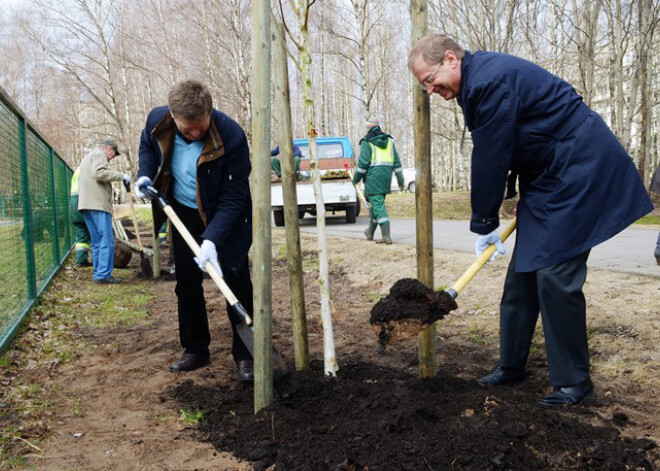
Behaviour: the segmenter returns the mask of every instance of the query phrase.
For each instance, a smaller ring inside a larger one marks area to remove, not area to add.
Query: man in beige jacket
[[[105,284],[116,284],[122,281],[112,276],[114,256],[114,239],[112,227],[112,181],[124,181],[125,185],[130,185],[131,179],[129,175],[109,169],[109,161],[120,154],[116,142],[112,139],[106,139],[100,143],[98,147],[87,154],[83,159],[80,165],[79,188],[79,203],[78,208],[82,213],[91,236],[91,244],[93,263],[93,279],[96,283]]]

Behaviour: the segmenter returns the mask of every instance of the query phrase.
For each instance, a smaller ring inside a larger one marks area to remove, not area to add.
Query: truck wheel
[[[360,215],[361,209],[361,203],[359,199],[357,199],[355,204],[356,210],[356,217]]]
[[[298,209],[298,219],[302,219],[304,218],[305,212],[303,209]]]
[[[415,193],[416,187],[416,185],[414,181],[408,185],[408,191],[412,193]]]
[[[356,204],[360,204],[358,203],[346,207],[346,222],[349,223],[355,223],[356,221]]]
[[[280,227],[284,226],[285,225],[284,218],[284,213],[282,209],[278,210],[274,210],[273,213],[274,220],[275,226]]]

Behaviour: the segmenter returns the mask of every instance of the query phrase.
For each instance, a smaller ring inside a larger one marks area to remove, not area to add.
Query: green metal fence
[[[71,250],[72,240],[68,210],[68,199],[72,171],[0,87],[0,352],[4,351],[16,333],[24,317],[51,280]]]

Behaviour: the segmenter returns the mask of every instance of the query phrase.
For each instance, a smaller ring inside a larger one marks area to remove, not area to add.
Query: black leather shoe
[[[483,377],[478,381],[481,386],[497,386],[514,384],[523,381],[525,376],[525,372],[517,369],[503,369],[498,363],[489,374]]]
[[[238,368],[238,372],[241,383],[254,383],[254,377],[253,360],[242,360],[237,363]]]
[[[170,365],[170,371],[175,372],[191,371],[210,364],[210,359],[208,356],[204,356],[191,353],[184,353],[179,361],[175,363]]]
[[[89,261],[85,261],[83,262],[77,263],[77,267],[92,267],[93,265],[93,263]]]
[[[546,406],[576,405],[593,395],[593,385],[590,379],[588,379],[583,382],[572,386],[556,387],[550,395],[543,397],[538,400],[539,404]]]
[[[112,276],[95,280],[94,281],[95,283],[100,284],[117,284],[121,283],[121,280]]]

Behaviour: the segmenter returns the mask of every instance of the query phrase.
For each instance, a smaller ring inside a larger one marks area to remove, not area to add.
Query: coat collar
[[[461,77],[459,94],[457,98],[459,106],[462,108],[465,101],[465,96],[467,92],[467,86],[466,86],[469,74],[471,61],[472,61],[472,55],[467,49],[464,56],[461,61]]]
[[[212,161],[221,157],[225,154],[224,144],[213,118],[213,111],[212,113],[210,127],[204,141],[204,146],[198,160],[198,165],[207,162]],[[158,124],[151,131],[152,136],[160,142],[166,141],[169,143],[173,143],[176,130],[176,125],[172,117],[171,112],[168,111]],[[171,145],[164,145],[163,148],[171,151]]]

